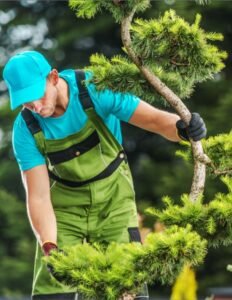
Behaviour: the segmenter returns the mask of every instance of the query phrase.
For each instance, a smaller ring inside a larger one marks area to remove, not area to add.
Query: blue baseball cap
[[[25,103],[37,100],[44,96],[46,87],[46,78],[51,70],[51,67],[45,58],[42,54],[36,51],[25,51],[15,55],[9,59],[4,68],[3,73],[3,77],[9,90],[10,98],[11,109],[13,110],[19,106]]]

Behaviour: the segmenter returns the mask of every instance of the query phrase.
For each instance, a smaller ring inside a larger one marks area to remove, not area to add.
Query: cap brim
[[[10,89],[10,97],[11,109],[13,110],[19,106],[25,104],[25,103],[34,101],[39,99],[44,96],[45,92],[46,84],[46,76],[45,78],[33,85],[17,91],[12,92]]]

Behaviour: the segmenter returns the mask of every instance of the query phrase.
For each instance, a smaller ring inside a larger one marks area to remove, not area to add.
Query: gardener
[[[13,144],[14,152],[22,173],[22,179],[26,192],[28,216],[38,243],[35,263],[32,298],[48,300],[56,299],[78,299],[74,291],[56,284],[51,278],[46,267],[40,258],[44,255],[49,255],[51,250],[86,242],[110,242],[115,241],[119,243],[134,241],[140,241],[137,218],[134,189],[130,171],[122,144],[122,139],[120,125],[121,120],[152,132],[157,133],[174,142],[180,141],[180,136],[186,139],[192,138],[196,141],[206,136],[206,130],[204,122],[198,114],[193,114],[190,126],[186,127],[177,115],[159,110],[130,94],[115,93],[109,90],[98,92],[93,83],[88,83],[86,89],[82,81],[91,77],[90,73],[76,72],[72,70],[66,70],[58,74],[57,70],[52,68],[41,53],[34,51],[26,51],[13,56],[7,63],[3,72],[3,76],[9,89],[11,108],[23,107],[14,124],[13,133]],[[147,295],[140,295],[140,299],[148,299]]]

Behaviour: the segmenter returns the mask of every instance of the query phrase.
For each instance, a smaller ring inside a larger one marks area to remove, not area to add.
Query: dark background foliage
[[[20,50],[35,49],[42,52],[56,69],[61,70],[68,68],[80,68],[89,64],[89,56],[97,52],[104,54],[108,57],[121,53],[120,29],[108,14],[101,14],[91,21],[76,19],[75,14],[69,9],[67,1],[57,1],[22,0],[18,1],[0,1],[0,72],[10,56]],[[17,295],[30,293],[33,267],[33,257],[35,242],[26,214],[25,195],[21,182],[19,170],[14,158],[11,146],[11,133],[13,121],[18,112],[11,112],[5,86],[1,75],[0,80],[0,210],[0,235],[1,239],[0,248],[1,259],[0,276],[0,295]],[[228,56],[225,69],[213,79],[197,86],[193,95],[186,103],[190,110],[200,112],[207,125],[209,135],[215,135],[222,132],[227,133],[231,130],[231,111],[232,91],[231,84],[232,70],[231,66],[232,32],[232,1],[214,1],[206,6],[199,6],[193,1],[165,0],[167,1],[152,1],[152,6],[140,17],[153,18],[158,16],[168,9],[173,8],[177,13],[188,21],[192,23],[197,12],[202,14],[201,26],[208,31],[223,33],[225,40],[217,45],[228,52]],[[167,141],[161,137],[133,127],[123,123],[124,143],[133,173],[139,211],[143,212],[147,206],[159,207],[161,203],[160,199],[165,195],[171,196],[178,202],[181,194],[189,191],[192,177],[192,166],[187,165],[175,156],[175,151],[181,146]],[[231,262],[232,248],[222,248],[210,250],[204,265],[196,271],[200,295],[206,295],[209,288],[213,286],[227,286],[231,284],[231,273],[226,271],[226,265]],[[208,179],[205,192],[205,201],[210,201],[216,192],[226,190],[219,180]],[[169,293],[171,289],[158,286],[153,286],[156,292],[162,294]],[[146,216],[143,225],[153,227],[153,221]]]

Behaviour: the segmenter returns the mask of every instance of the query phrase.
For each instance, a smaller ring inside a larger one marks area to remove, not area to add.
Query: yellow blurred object
[[[195,276],[195,272],[192,270],[190,266],[186,265],[181,272],[177,278],[175,283],[172,289],[172,294],[170,300],[197,300],[197,284]]]

